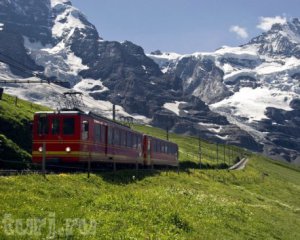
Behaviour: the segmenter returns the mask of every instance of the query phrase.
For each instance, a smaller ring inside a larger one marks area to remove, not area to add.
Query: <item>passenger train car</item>
[[[76,163],[87,162],[126,163],[128,164],[135,163],[146,166],[163,165],[178,166],[178,148],[177,144],[134,131],[127,126],[108,119],[90,112],[86,113],[78,110],[69,111],[51,112],[38,112],[34,115],[33,128],[33,146],[32,159],[33,163],[42,163],[43,154],[45,154],[46,163]],[[45,151],[42,150],[45,146]]]

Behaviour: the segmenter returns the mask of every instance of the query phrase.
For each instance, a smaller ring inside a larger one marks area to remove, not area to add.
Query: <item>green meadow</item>
[[[179,173],[176,169],[144,170],[136,171],[135,169],[119,170],[115,173],[111,172],[94,173],[88,178],[86,173],[72,173],[50,174],[45,177],[36,174],[0,177],[0,239],[197,239],[300,239],[300,169],[294,166],[274,161],[233,146],[218,146],[214,144],[201,140],[201,169],[199,169],[199,140],[196,138],[170,134],[170,140],[179,144],[181,165]],[[24,106],[14,106],[12,97],[6,95],[0,105],[0,119],[14,129],[25,129],[34,112],[47,108],[21,101]],[[26,162],[30,156],[29,146],[2,125],[0,135],[7,142],[5,146],[18,158]],[[165,131],[148,126],[134,125],[134,129],[159,137],[165,138]],[[240,156],[246,156],[249,160],[245,169],[230,171],[226,168],[233,164]]]

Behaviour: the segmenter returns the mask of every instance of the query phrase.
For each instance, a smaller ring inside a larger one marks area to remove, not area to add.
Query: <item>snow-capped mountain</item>
[[[72,89],[83,92],[85,104],[89,107],[98,109],[102,114],[109,115],[112,104],[117,104],[118,114],[128,116],[178,133],[198,135],[211,140],[239,145],[255,151],[264,151],[268,154],[291,161],[300,161],[299,157],[299,100],[299,87],[300,71],[298,71],[299,62],[299,21],[295,20],[285,25],[276,25],[268,32],[239,47],[223,47],[212,53],[198,53],[187,55],[156,52],[147,56],[142,48],[128,41],[122,42],[106,41],[101,38],[96,29],[79,10],[72,6],[71,2],[66,0],[2,0],[0,4],[0,61],[0,78],[5,79],[27,79],[31,77],[30,71],[49,80],[63,80],[69,82],[63,86],[52,85],[5,85],[5,91],[33,101],[49,105],[56,108],[63,97],[63,92]]]
[[[179,76],[183,82],[183,89],[185,94],[191,94],[198,97],[208,104],[211,110],[219,113],[226,117],[230,122],[246,130],[259,142],[264,143],[264,151],[269,155],[285,159],[299,161],[300,141],[299,109],[298,102],[300,91],[300,57],[299,53],[300,45],[300,23],[298,18],[284,24],[276,24],[267,32],[253,39],[247,44],[237,47],[229,47],[225,46],[211,53],[196,53],[188,55],[180,55],[173,53],[161,53],[157,51],[148,56],[159,64],[163,72]],[[211,72],[217,72],[212,78],[208,77]],[[211,67],[205,68],[207,61]]]

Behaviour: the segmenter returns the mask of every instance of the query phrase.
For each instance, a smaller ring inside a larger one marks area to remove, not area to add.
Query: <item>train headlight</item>
[[[65,151],[69,153],[70,151],[71,153],[71,148],[70,147],[66,147]]]
[[[43,147],[39,147],[38,150],[39,152],[43,152]]]

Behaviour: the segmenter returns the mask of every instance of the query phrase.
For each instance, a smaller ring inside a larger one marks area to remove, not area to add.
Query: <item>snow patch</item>
[[[229,137],[229,135],[222,136],[217,134],[215,136],[223,140],[227,140]]]
[[[198,124],[201,126],[206,127],[209,131],[217,133],[222,132],[220,131],[224,128],[222,126],[215,124],[211,123],[207,123],[199,122]]]
[[[211,110],[226,109],[230,109],[232,115],[248,118],[250,122],[254,120],[258,121],[268,117],[264,114],[267,107],[272,107],[287,110],[287,111],[292,110],[289,105],[289,103],[293,98],[293,94],[275,89],[263,88],[258,88],[254,89],[247,87],[241,89],[233,95],[228,98],[221,101],[217,103],[210,105]]]
[[[79,83],[74,86],[73,89],[77,91],[90,92],[96,92],[100,93],[101,92],[108,91],[109,89],[103,85],[101,79],[97,80],[93,79],[82,79]]]
[[[175,101],[175,103],[165,103],[163,106],[164,108],[169,110],[173,112],[177,115],[179,116],[180,108],[179,110],[179,105],[183,103],[185,103],[187,102]]]
[[[65,4],[69,2],[69,0],[50,0],[50,3],[52,8],[56,6],[57,5],[61,4]]]
[[[48,45],[44,46],[41,42],[31,42],[27,37],[23,36],[24,40],[24,46],[28,51],[30,55],[35,61],[38,65],[44,66],[45,70],[44,71],[45,75],[49,77],[54,76],[61,80],[65,80],[69,81],[72,86],[81,80],[81,78],[78,74],[80,71],[88,69],[88,67],[82,64],[82,59],[78,57],[71,51],[70,47],[66,47],[64,40],[60,42],[55,46]]]
[[[243,70],[238,70],[230,73],[224,76],[224,82],[225,84],[228,83],[234,82],[238,77],[245,76],[253,77],[255,80],[256,76],[256,72],[255,72],[251,70],[245,69],[241,69]]]
[[[172,52],[170,53],[162,53],[161,55],[157,55],[147,54],[147,56],[152,58],[159,59],[166,61],[176,60],[180,58],[182,55]]]
[[[257,48],[254,46],[235,47],[223,46],[223,47],[219,49],[213,53],[211,54],[218,56],[216,57],[231,58],[243,59],[254,60],[259,60],[259,56],[257,52]]]
[[[290,58],[283,59],[279,62],[270,62],[263,63],[256,68],[255,70],[258,74],[263,75],[268,74],[272,74],[280,72],[289,71],[291,72],[292,70],[297,71],[299,71],[300,64],[300,60],[294,57],[290,57]]]
[[[182,55],[175,53],[162,53],[161,55],[157,55],[147,54],[147,56],[153,60],[158,64],[160,68],[163,73],[167,73],[171,68],[175,66],[178,61],[181,57]]]
[[[145,116],[138,114],[134,113],[130,115],[132,116],[132,117],[139,122],[145,123],[148,124],[150,123],[152,119],[148,118]]]
[[[58,15],[56,17],[54,21],[54,25],[52,29],[52,33],[54,37],[60,38],[65,34],[73,30],[73,32],[76,28],[80,29],[84,29],[86,26],[81,22],[80,17],[79,19],[81,13],[75,8],[71,6],[68,6],[67,8]]]

